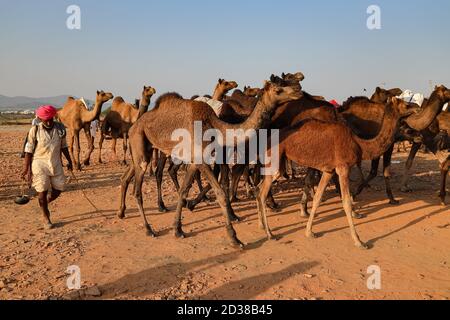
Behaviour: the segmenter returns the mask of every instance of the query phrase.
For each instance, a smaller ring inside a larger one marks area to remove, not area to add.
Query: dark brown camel
[[[376,135],[379,129],[385,104],[378,104],[363,98],[353,98],[346,103],[348,105],[342,114],[345,119],[354,132],[361,137],[366,138],[370,138]],[[447,88],[440,86],[435,89],[430,98],[427,104],[423,107],[421,112],[411,115],[403,121],[411,128],[417,131],[422,131],[429,127],[442,110],[443,106],[449,100],[449,93]],[[386,187],[386,191],[391,204],[398,204],[398,201],[394,198],[390,184],[390,169],[392,156],[394,148],[394,143],[386,152],[383,156],[383,173]],[[380,159],[380,157],[372,161],[372,167],[369,175],[357,189],[354,195],[355,197],[361,193],[377,175]]]
[[[116,148],[115,148],[117,139],[122,138],[123,140],[123,157],[122,164],[126,165],[126,160],[128,141],[128,132],[130,128],[137,120],[139,116],[147,112],[150,104],[151,98],[156,92],[156,90],[150,86],[144,86],[140,103],[136,108],[136,106],[125,102],[122,97],[116,97],[113,101],[111,109],[106,116],[101,129],[101,135],[99,143],[99,157],[98,159],[99,163],[103,163],[101,158],[103,142],[107,133],[111,131],[111,136],[113,139],[113,150],[116,155]]]
[[[282,130],[280,134],[279,154],[280,164],[284,164],[286,159],[290,159],[303,166],[320,170],[323,174],[316,194],[314,198],[313,206],[306,230],[307,237],[314,237],[312,230],[313,221],[325,190],[335,171],[338,175],[341,188],[343,206],[348,220],[353,240],[356,246],[366,249],[366,245],[361,242],[355,230],[352,218],[352,203],[349,185],[349,175],[351,167],[365,159],[370,160],[382,154],[392,143],[401,114],[408,112],[408,106],[401,100],[393,98],[386,108],[380,132],[376,137],[370,140],[365,140],[358,137],[345,124],[339,123],[324,122],[316,120],[307,120],[295,127]],[[265,176],[257,190],[257,202],[260,221],[260,226],[265,229],[269,239],[273,238],[268,224],[265,203],[272,183],[281,177],[285,168],[281,167],[277,174]]]
[[[169,94],[159,98],[155,109],[142,116],[130,130],[130,141],[133,164],[122,177],[121,204],[118,217],[123,218],[126,210],[125,202],[127,190],[132,178],[135,177],[135,194],[140,213],[148,235],[154,236],[156,235],[148,223],[143,208],[142,187],[144,175],[151,160],[153,147],[167,154],[171,154],[178,143],[171,138],[175,130],[184,129],[194,137],[194,122],[201,122],[203,132],[209,129],[217,129],[226,137],[226,130],[233,129],[241,129],[245,131],[251,129],[258,129],[266,125],[266,120],[280,103],[300,98],[302,93],[291,88],[283,88],[271,83],[266,83],[263,94],[249,119],[240,125],[231,125],[221,121],[207,104],[201,102],[182,99],[179,95]],[[184,236],[181,225],[181,213],[195,172],[199,169],[212,186],[225,217],[228,234],[234,245],[243,246],[237,237],[231,222],[232,220],[229,200],[220,185],[209,166],[204,164],[190,164],[182,186],[180,190],[180,195],[174,227],[178,238]],[[208,146],[203,142],[203,148]],[[173,117],[166,117],[170,113]]]
[[[415,157],[423,144],[436,156],[436,157],[440,164],[441,178],[440,194],[439,195],[441,201],[441,205],[445,205],[446,191],[446,182],[449,170],[450,160],[448,152],[450,148],[450,112],[443,112],[438,115],[435,121],[426,129],[416,133],[420,134],[420,138],[414,142],[412,148],[405,166],[405,172],[402,181],[402,192],[412,192],[412,189],[407,184]]]

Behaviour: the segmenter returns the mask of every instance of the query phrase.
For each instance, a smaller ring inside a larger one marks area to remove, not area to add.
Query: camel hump
[[[113,103],[118,104],[125,103],[124,99],[120,96],[119,96],[115,98],[114,97]]]
[[[161,104],[162,103],[169,100],[174,99],[178,100],[182,100],[183,98],[181,95],[175,92],[171,92],[160,96],[157,100],[155,104],[154,110],[158,109]]]

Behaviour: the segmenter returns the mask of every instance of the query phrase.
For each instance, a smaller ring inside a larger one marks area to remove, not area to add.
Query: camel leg
[[[445,163],[441,164],[441,189],[439,197],[440,197],[441,201],[441,205],[444,206],[447,204],[445,203],[447,191],[446,190],[446,182],[449,171],[450,161],[450,159],[447,159],[447,160]]]
[[[121,219],[125,219],[126,203],[126,198],[128,190],[129,185],[135,175],[134,165],[130,165],[127,170],[123,175],[121,178],[121,203],[120,208],[118,213],[118,217]]]
[[[105,137],[104,133],[102,132],[101,131],[99,142],[99,154],[98,161],[101,165],[103,163],[102,158],[102,150],[103,144]]]
[[[305,178],[304,187],[300,194],[301,194],[300,207],[300,216],[303,218],[308,218],[309,214],[307,210],[309,195],[311,191],[314,187],[314,178],[315,170],[313,169],[308,168],[307,173]]]
[[[171,160],[170,163],[168,171],[171,178],[174,184],[177,191],[179,191],[180,190],[180,186],[178,180],[178,172],[181,167],[181,165],[175,165]]]
[[[413,145],[409,154],[408,159],[406,163],[401,185],[401,191],[406,193],[408,192],[412,192],[412,190],[408,185],[408,180],[411,173],[411,169],[415,158],[422,145],[421,143],[413,143]]]
[[[243,174],[243,179],[244,177],[246,191],[247,199],[250,199],[254,197],[254,194],[252,193],[252,189],[254,186],[254,185],[251,180],[250,174],[250,170],[249,166],[246,166],[246,168]]]
[[[266,204],[269,193],[273,182],[277,180],[282,176],[278,173],[274,176],[267,175],[256,189],[256,196],[258,212],[259,220],[259,228],[266,231],[267,239],[269,240],[273,239],[273,235],[268,224],[267,215]]]
[[[236,221],[234,222],[240,221],[240,218],[235,214],[233,209],[231,205],[230,196],[230,169],[229,165],[220,165],[220,183],[222,188],[226,195],[226,198],[227,212],[229,212],[231,221]]]
[[[90,164],[90,158],[94,150],[94,144],[93,139],[90,132],[90,126],[88,126],[84,128],[85,135],[88,142],[88,152],[85,159],[84,159],[83,163],[85,166],[89,166]]]
[[[127,163],[126,158],[127,160],[128,139],[127,134],[124,134],[123,143],[123,159],[121,163],[123,165],[127,165]]]
[[[306,237],[311,238],[315,238],[316,236],[312,231],[313,224],[314,218],[316,214],[322,200],[323,195],[333,175],[332,173],[328,173],[324,172],[321,179],[316,193],[314,197],[313,204],[310,216],[307,224],[306,233]]]
[[[81,132],[77,131],[79,132],[75,132],[74,136],[75,150],[75,161],[74,165],[77,170],[80,171],[81,171],[80,154],[80,146],[79,133]]]
[[[394,195],[393,194],[390,181],[391,181],[391,176],[390,171],[392,155],[394,150],[394,144],[392,144],[392,145],[388,150],[383,156],[383,173],[385,182],[386,192],[389,199],[391,205],[398,205],[399,201],[395,199]]]
[[[358,186],[357,190],[353,196],[353,197],[356,201],[356,197],[360,195],[363,190],[368,187],[370,182],[375,178],[376,178],[378,174],[378,170],[379,166],[380,158],[378,158],[373,160],[372,159],[372,164],[370,173],[368,177]]]
[[[162,193],[162,183],[164,170],[167,159],[166,155],[161,154],[161,155],[158,160],[157,168],[156,173],[157,188],[158,198],[158,204],[159,212],[164,213],[169,211],[166,207],[163,200]]]
[[[207,194],[205,194],[204,193],[204,188],[202,184],[202,180],[200,171],[197,170],[197,171],[194,176],[194,178],[198,186],[200,194],[204,194],[204,196],[203,197],[201,200],[204,201],[208,201],[210,200]]]
[[[196,165],[189,165],[184,179],[181,187],[179,190],[179,198],[175,217],[174,224],[175,236],[178,238],[184,238],[185,235],[182,229],[182,210],[186,202],[187,197],[193,181],[194,176],[197,171]]]
[[[147,235],[152,237],[156,237],[155,233],[152,229],[146,218],[144,209],[143,204],[142,187],[144,180],[145,173],[147,170],[149,163],[148,159],[144,159],[141,165],[136,165],[135,161],[135,196],[140,215],[143,220],[143,226],[145,227]]]
[[[75,162],[74,147],[74,136],[73,132],[70,132],[68,139],[69,152],[71,157],[73,161],[74,162]]]
[[[216,195],[217,200],[223,212],[225,218],[226,224],[226,229],[229,236],[233,244],[242,248],[245,246],[241,243],[237,237],[231,221],[232,213],[228,210],[232,207],[229,204],[229,198],[227,199],[227,195],[220,185],[211,169],[208,165],[202,165],[198,166],[202,174],[208,181],[214,191]]]
[[[353,222],[352,215],[353,210],[352,209],[352,203],[349,184],[349,168],[343,167],[345,168],[337,168],[336,170],[339,176],[340,183],[342,192],[342,199],[344,210],[346,214],[351,233],[352,238],[356,246],[363,249],[368,249],[368,246],[362,243],[357,233]],[[393,152],[393,147],[392,150]]]
[[[231,176],[232,176],[231,183],[231,189],[232,195],[231,202],[238,202],[239,200],[237,196],[238,189],[239,185],[239,182],[246,169],[245,165],[238,164],[233,166]]]
[[[117,152],[116,148],[117,142],[117,138],[113,137],[112,138],[112,150],[115,158],[117,161]]]

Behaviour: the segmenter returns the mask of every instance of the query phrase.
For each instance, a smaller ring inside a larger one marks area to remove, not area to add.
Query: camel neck
[[[151,98],[143,95],[141,100],[140,103],[138,117],[139,118],[147,112],[150,104]]]
[[[409,117],[405,120],[409,127],[410,127],[417,131],[422,131],[428,128],[440,113],[442,109],[446,102],[446,100],[440,96],[435,92],[431,96],[428,102],[423,110],[419,114],[413,115]]]
[[[398,121],[400,118],[399,112],[395,109],[391,103],[386,106],[381,128],[379,134],[375,138],[367,140],[360,138],[355,134],[353,134],[353,137],[360,147],[362,151],[362,160],[372,160],[377,158],[384,154],[388,148],[392,145],[395,137],[395,133],[397,129]]]

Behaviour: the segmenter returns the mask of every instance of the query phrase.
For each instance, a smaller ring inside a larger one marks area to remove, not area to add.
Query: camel
[[[162,188],[162,182],[164,169],[168,158],[163,152],[159,152],[154,151],[154,155],[158,154],[158,159],[153,161],[157,161],[157,168],[155,174],[157,183],[158,197],[158,204],[159,212],[164,213],[169,211],[166,207],[163,200],[161,186]],[[217,83],[214,90],[213,95],[210,99],[221,101],[225,98],[227,93],[232,90],[238,87],[238,84],[234,81],[228,81],[224,79],[220,78]],[[175,185],[177,192],[180,188],[178,178],[178,172],[181,167],[180,163],[179,165],[174,165],[170,159],[170,163],[168,171],[171,178]],[[198,171],[195,175],[195,179],[199,187],[202,198],[198,201],[202,201],[203,199],[207,199],[207,194],[203,192],[204,188],[202,187],[201,176]],[[193,101],[200,96],[193,96],[191,99]],[[156,107],[155,108],[159,107],[159,103]]]
[[[80,131],[84,128],[89,147],[88,154],[83,162],[87,167],[90,163],[90,157],[94,149],[92,138],[90,132],[90,123],[95,120],[98,120],[102,109],[103,104],[110,100],[114,97],[112,93],[106,93],[103,91],[97,91],[96,101],[94,109],[92,111],[88,111],[85,105],[81,100],[77,100],[70,96],[62,109],[58,111],[57,117],[69,130],[69,149],[74,163],[74,167],[80,171],[81,170],[80,155]],[[74,143],[76,148],[76,152],[74,155]]]
[[[259,129],[267,125],[267,120],[279,104],[300,98],[302,93],[289,87],[284,88],[272,83],[266,82],[261,97],[251,116],[243,123],[239,125],[234,125],[221,121],[214,112],[207,104],[197,101],[185,100],[177,94],[166,94],[158,99],[155,109],[142,116],[130,130],[130,141],[133,164],[122,177],[121,194],[121,204],[119,212],[119,218],[124,218],[126,208],[125,201],[127,190],[132,178],[135,177],[135,195],[137,203],[147,234],[151,236],[156,236],[146,219],[143,207],[142,190],[142,185],[145,172],[150,162],[153,148],[157,148],[166,154],[171,154],[178,142],[172,140],[172,135],[175,130],[184,129],[194,137],[194,122],[201,122],[203,132],[209,129],[217,129],[226,137],[226,130],[244,130]],[[199,169],[203,176],[207,179],[215,193],[218,202],[223,212],[226,222],[226,230],[233,244],[243,248],[243,244],[239,240],[232,225],[231,206],[225,192],[221,187],[211,168],[206,163],[196,164],[188,164],[187,172],[179,193],[179,199],[174,226],[176,237],[184,237],[185,235],[182,229],[181,220],[182,209],[185,203],[195,172]],[[203,142],[203,148],[207,144]],[[171,117],[166,116],[171,113]]]
[[[122,164],[126,164],[126,159],[128,139],[128,132],[133,123],[135,123],[139,117],[147,111],[150,104],[151,97],[156,93],[156,90],[150,86],[144,86],[140,103],[136,101],[136,105],[126,103],[122,97],[117,97],[113,100],[111,109],[106,116],[101,129],[101,135],[99,143],[99,157],[98,159],[99,163],[103,163],[101,153],[102,155],[102,146],[107,133],[111,130],[111,135],[113,139],[113,150],[116,155],[115,148],[116,142],[119,137],[123,137],[123,159]]]
[[[249,86],[245,86],[243,91],[244,95],[245,95],[252,98],[256,98],[261,93],[261,89],[259,88],[252,88]]]
[[[365,138],[370,138],[376,135],[379,130],[384,108],[384,104],[377,104],[363,97],[352,98],[344,104],[346,110],[341,114],[346,120],[356,134]],[[417,131],[422,131],[429,127],[440,113],[444,105],[450,97],[450,93],[445,86],[435,87],[435,89],[427,103],[425,103],[420,112],[407,117],[404,121],[409,127]],[[391,160],[394,148],[394,143],[386,152],[383,156],[383,171],[387,195],[391,204],[395,205],[399,203],[394,196],[390,184],[390,172]],[[369,176],[359,186],[354,194],[355,198],[368,186],[369,182],[377,176],[380,158],[372,160],[372,167]]]
[[[313,221],[322,200],[322,196],[335,171],[339,177],[343,205],[349,224],[352,238],[357,247],[368,249],[367,245],[361,242],[353,224],[352,213],[352,203],[349,186],[349,179],[350,169],[364,159],[370,160],[382,154],[392,144],[400,117],[410,113],[408,105],[400,99],[392,98],[386,108],[380,132],[376,137],[370,140],[364,140],[353,133],[349,127],[342,123],[325,122],[317,120],[307,120],[302,122],[295,127],[285,129],[280,132],[279,157],[281,166],[277,174],[265,176],[257,189],[257,203],[261,229],[265,229],[268,239],[274,238],[268,224],[265,203],[272,183],[283,175],[285,159],[293,160],[300,165],[322,171],[322,177],[313,202],[313,206],[306,230],[307,237],[316,237],[312,230]]]
[[[441,182],[439,198],[442,206],[445,206],[446,190],[446,180],[448,175],[450,163],[450,157],[447,152],[450,147],[450,139],[449,135],[450,131],[450,112],[443,112],[438,115],[435,121],[426,129],[415,133],[420,134],[421,139],[414,141],[405,168],[401,184],[401,192],[412,192],[412,188],[408,185],[408,181],[415,156],[423,144],[435,155],[439,162],[441,174]]]

